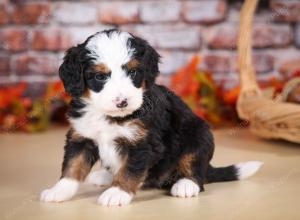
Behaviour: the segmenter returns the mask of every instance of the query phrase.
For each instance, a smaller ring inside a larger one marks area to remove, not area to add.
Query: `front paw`
[[[118,187],[111,187],[105,191],[100,195],[98,199],[98,203],[105,206],[121,206],[129,204],[131,201],[133,196]]]
[[[198,185],[194,182],[192,180],[185,178],[183,178],[179,180],[172,186],[171,191],[171,195],[177,197],[186,198],[193,197],[198,195],[200,190]]]
[[[76,193],[78,189],[79,185],[78,181],[66,178],[63,178],[57,182],[52,188],[44,190],[41,194],[40,197],[40,201],[47,202],[60,202],[68,200],[72,198]]]

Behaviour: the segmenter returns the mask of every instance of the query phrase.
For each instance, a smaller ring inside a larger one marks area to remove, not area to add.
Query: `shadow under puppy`
[[[255,161],[238,164],[220,168],[214,168],[210,164],[214,151],[214,141],[208,125],[201,119],[197,117],[183,101],[167,88],[155,84],[155,79],[158,74],[159,55],[146,41],[126,32],[114,29],[96,33],[88,38],[85,42],[69,49],[59,70],[59,74],[64,84],[65,90],[73,97],[67,114],[71,125],[67,137],[61,178],[52,188],[44,190],[41,194],[40,201],[51,202],[60,202],[72,198],[77,192],[80,181],[86,181],[99,185],[111,186],[100,195],[98,203],[102,205],[124,205],[130,203],[133,196],[140,187],[150,187],[170,189],[171,195],[179,197],[190,197],[197,196],[199,192],[204,190],[204,183],[208,182],[229,181],[241,179],[251,176],[259,169],[261,163]],[[101,170],[90,173],[91,168],[97,160],[101,160]]]

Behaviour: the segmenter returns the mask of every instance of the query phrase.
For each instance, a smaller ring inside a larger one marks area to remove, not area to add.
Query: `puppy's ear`
[[[154,48],[152,47],[147,43],[146,42],[146,46],[144,56],[143,58],[146,70],[145,81],[147,89],[148,88],[152,86],[154,84],[155,80],[159,73],[159,69],[158,64],[159,64],[160,56]]]
[[[65,89],[67,93],[74,97],[81,97],[85,90],[85,86],[84,77],[83,75],[85,66],[84,59],[86,55],[86,51],[82,45],[78,45],[78,46],[68,49],[64,58],[64,60],[62,64],[59,69],[59,75],[61,79],[63,82]]]

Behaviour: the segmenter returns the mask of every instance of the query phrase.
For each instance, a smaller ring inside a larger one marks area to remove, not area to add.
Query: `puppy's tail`
[[[263,164],[262,162],[258,161],[248,161],[250,162],[237,163],[239,164],[232,165],[225,167],[221,167],[215,168],[210,165],[209,166],[207,172],[206,180],[210,183],[212,182],[216,182],[231,181],[245,179],[255,174]]]

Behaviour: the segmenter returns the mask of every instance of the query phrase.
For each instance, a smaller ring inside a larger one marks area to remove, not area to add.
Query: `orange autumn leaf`
[[[188,63],[188,65],[179,69],[172,78],[171,82],[171,86],[173,90],[177,94],[181,96],[193,95],[195,96],[199,95],[197,93],[199,89],[199,84],[196,77],[197,73],[197,68],[200,62],[200,57],[198,56],[193,56],[192,60]]]
[[[197,69],[200,62],[200,58],[198,56],[194,56],[192,60],[184,67],[178,70],[172,79],[171,84],[172,88],[175,92],[177,94],[182,97],[184,101],[188,104],[196,115],[207,120],[214,125],[220,126],[226,123],[227,120],[236,119],[234,111],[235,111],[234,105],[237,99],[239,93],[239,89],[235,89],[231,91],[229,91],[225,94],[224,86],[225,82],[217,83],[213,77],[213,73]]]
[[[70,97],[66,94],[62,81],[58,81],[50,83],[49,83],[45,97],[45,98],[49,100],[55,98],[62,98],[64,100],[69,100]]]
[[[203,119],[205,118],[205,113],[202,109],[198,108],[197,108],[192,111],[199,117]]]
[[[224,93],[224,94],[223,98],[225,103],[230,104],[235,104],[237,101],[240,91],[240,87],[236,87],[232,89]]]
[[[292,73],[290,78],[292,79],[292,78],[296,77],[300,77],[300,70],[297,70]]]
[[[30,98],[26,97],[27,98],[24,98],[20,100],[22,105],[25,107],[23,108],[29,109],[32,105],[32,100]]]
[[[20,83],[14,86],[2,88],[0,90],[0,108],[6,108],[15,101],[20,99],[27,87],[27,84],[25,83]]]

